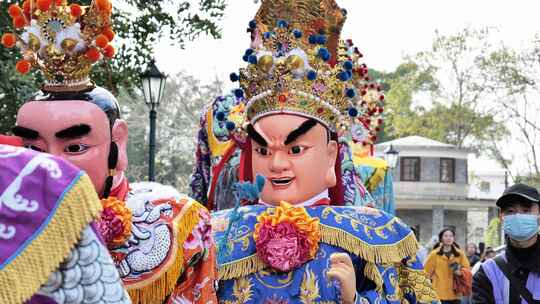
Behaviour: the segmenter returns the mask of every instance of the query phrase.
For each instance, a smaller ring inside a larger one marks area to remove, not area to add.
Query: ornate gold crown
[[[326,34],[329,42],[325,43],[335,61],[335,53],[343,25],[346,19],[346,11],[340,8],[334,0],[263,0],[254,20],[258,29],[262,33],[271,31],[280,20],[288,20],[290,23],[290,28],[295,28],[303,31],[304,35],[300,40],[305,46],[308,45],[308,38],[312,35],[320,34],[323,30]]]
[[[301,40],[304,34],[298,29],[291,29],[286,21],[280,20],[277,27],[272,31],[264,33],[262,46],[255,50],[248,49],[243,58],[250,64],[245,68],[241,69],[239,75],[231,75],[232,80],[239,80],[241,88],[235,91],[236,97],[245,97],[245,109],[246,119],[252,123],[264,116],[277,113],[293,113],[316,119],[331,130],[336,131],[347,128],[351,118],[355,117],[357,113],[354,102],[356,95],[356,90],[352,81],[353,71],[353,63],[349,60],[341,61],[334,64],[329,63],[331,55],[326,47],[327,39],[323,33],[310,35],[306,40],[310,43],[303,50]]]
[[[2,36],[2,44],[9,48],[16,46],[20,49],[23,58],[17,62],[16,68],[21,73],[28,73],[33,66],[41,70],[47,80],[43,89],[52,91],[80,90],[92,85],[89,76],[92,66],[104,56],[111,59],[116,50],[109,44],[115,36],[111,28],[111,14],[112,6],[110,0],[93,0],[90,6],[81,6],[74,3],[69,5],[67,0],[26,0],[21,7],[14,4],[10,6],[8,11],[13,20],[16,33],[7,33]]]

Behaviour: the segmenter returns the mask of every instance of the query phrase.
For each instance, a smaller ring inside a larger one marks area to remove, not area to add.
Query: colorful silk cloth
[[[231,111],[235,111],[241,105],[233,95],[226,95],[218,98],[206,107],[201,116],[196,149],[196,163],[190,184],[190,196],[212,210],[222,210],[234,207],[235,198],[232,190],[234,184],[238,182],[238,170],[240,163],[240,150],[229,137],[225,123],[220,116],[227,117]],[[361,174],[358,167],[354,165],[353,159],[347,146],[341,146],[340,153],[344,194],[345,204],[359,206],[374,206],[374,201],[361,180]]]
[[[123,244],[110,249],[121,277],[134,303],[217,303],[215,284],[217,280],[217,270],[215,254],[215,246],[212,238],[210,214],[204,207],[192,199],[180,193],[173,188],[156,183],[143,182],[130,184],[130,190],[125,199],[127,207],[131,210],[132,216],[131,237]]]
[[[373,199],[373,203],[372,207],[382,210],[390,214],[395,215],[395,200],[393,188],[393,179],[390,170],[386,161],[380,158],[365,155],[362,151],[362,147],[358,144],[348,142],[344,144],[351,152],[353,165],[355,166],[355,172],[358,172],[360,177]]]
[[[351,258],[356,272],[357,288],[356,303],[438,303],[435,292],[420,263],[416,261],[415,253],[418,245],[411,230],[398,219],[374,208],[347,206],[343,207],[325,206],[317,206],[302,208],[309,218],[299,225],[304,231],[318,221],[317,232],[309,232],[307,237],[299,237],[303,232],[288,232],[278,237],[281,227],[274,230],[264,226],[270,223],[277,223],[287,215],[279,208],[255,205],[238,208],[237,213],[228,209],[213,214],[213,224],[216,242],[224,242],[225,246],[219,246],[218,262],[220,279],[218,296],[220,303],[281,303],[341,303],[339,284],[327,278],[326,274],[329,269],[329,258],[332,253],[347,253]],[[282,270],[298,261],[289,257],[306,256],[295,252],[317,234],[320,238],[313,257],[299,266],[288,271]],[[273,236],[264,248],[259,245],[260,239],[269,233]],[[283,222],[297,221],[302,215],[294,215]],[[277,218],[273,221],[268,219],[268,214]]]
[[[107,250],[93,228],[93,221],[98,218],[101,209],[101,205],[91,182],[86,174],[62,160],[49,155],[25,149],[0,144],[0,303],[7,303],[90,303],[131,303]]]

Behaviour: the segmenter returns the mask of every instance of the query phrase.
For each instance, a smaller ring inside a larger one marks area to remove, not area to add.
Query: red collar
[[[127,197],[127,195],[129,191],[129,185],[126,176],[122,177],[122,181],[114,188],[111,191],[109,197],[114,197],[120,200],[125,201]]]

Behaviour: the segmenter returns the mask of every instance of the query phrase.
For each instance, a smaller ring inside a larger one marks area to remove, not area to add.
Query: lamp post
[[[167,76],[160,72],[155,64],[155,60],[152,60],[148,65],[146,71],[140,74],[142,84],[142,88],[145,102],[150,108],[150,112],[149,116],[150,120],[149,149],[149,181],[155,181],[155,149],[156,145],[155,141],[156,125],[156,110],[160,103],[162,96]]]
[[[390,169],[395,169],[397,166],[398,161],[399,157],[399,151],[395,150],[392,144],[390,144],[390,146],[384,150],[385,157],[384,157]]]

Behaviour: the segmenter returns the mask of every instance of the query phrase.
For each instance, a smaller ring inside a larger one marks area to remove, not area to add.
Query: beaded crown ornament
[[[93,65],[103,57],[110,58],[114,56],[115,50],[110,44],[115,35],[111,27],[111,17],[112,5],[110,0],[93,0],[89,6],[82,6],[76,3],[70,4],[65,0],[25,0],[21,6],[14,4],[9,7],[8,12],[13,19],[14,33],[5,33],[2,37],[2,44],[9,49],[16,46],[21,50],[22,59],[17,62],[16,67],[20,73],[26,74],[33,68],[38,68],[43,74],[46,80],[43,89],[49,91],[71,91],[82,90],[93,86],[89,78]]]
[[[383,123],[384,103],[385,97],[382,91],[381,85],[373,80],[369,74],[368,67],[362,60],[363,56],[357,47],[356,48],[350,38],[345,41],[340,41],[340,46],[338,52],[339,60],[349,60],[353,63],[352,80],[358,93],[354,98],[355,110],[350,110],[355,117],[350,125],[350,139],[355,143],[361,144],[363,146],[369,146],[374,145],[377,139],[377,135],[380,131]]]
[[[237,98],[244,98],[244,103],[229,113],[228,119],[230,123],[228,129],[242,132],[242,127],[249,123],[254,123],[259,119],[265,116],[275,114],[295,114],[316,119],[330,130],[339,133],[347,130],[353,124],[359,113],[356,83],[354,81],[354,64],[350,56],[339,56],[334,64],[330,62],[331,55],[326,46],[328,41],[323,28],[318,34],[309,35],[306,45],[301,38],[305,35],[300,29],[291,29],[287,21],[280,20],[272,31],[264,32],[262,45],[256,49],[248,49],[245,53],[243,59],[249,63],[247,67],[240,69],[239,74],[231,74],[231,81],[239,81],[241,87],[234,91]],[[256,26],[250,22],[250,26]]]

